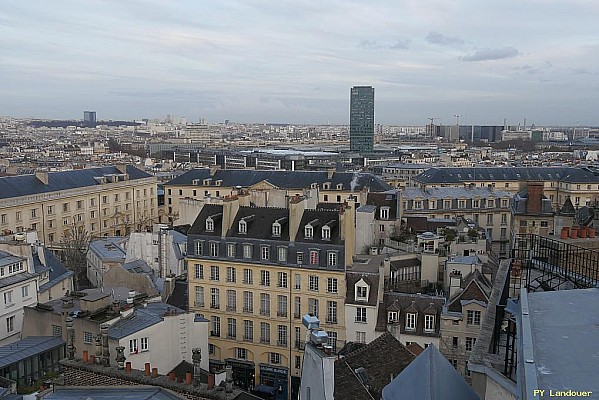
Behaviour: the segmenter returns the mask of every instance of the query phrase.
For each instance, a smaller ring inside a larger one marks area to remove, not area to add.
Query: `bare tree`
[[[83,224],[77,225],[74,221],[63,236],[62,249],[63,247],[63,256],[66,267],[74,272],[74,286],[75,290],[81,290],[80,284],[87,281],[87,261],[86,257],[91,237],[90,233],[85,228]]]

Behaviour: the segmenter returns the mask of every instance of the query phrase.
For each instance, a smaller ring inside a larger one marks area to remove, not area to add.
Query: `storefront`
[[[288,400],[288,368],[278,366],[274,366],[266,364],[260,364],[260,384],[275,388],[275,400]]]
[[[225,359],[226,365],[232,365],[233,385],[238,387],[244,390],[249,391],[255,386],[255,365],[253,362],[235,359]]]

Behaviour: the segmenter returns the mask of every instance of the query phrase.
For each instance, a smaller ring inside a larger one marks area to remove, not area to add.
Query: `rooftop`
[[[0,368],[2,368],[54,348],[64,345],[65,343],[61,337],[35,336],[31,336],[13,343],[0,347]]]

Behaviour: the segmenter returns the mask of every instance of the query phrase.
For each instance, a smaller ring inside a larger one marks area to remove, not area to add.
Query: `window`
[[[453,348],[457,348],[459,345],[459,338],[457,337],[453,337],[452,340],[452,346]]]
[[[337,324],[337,302],[335,301],[327,301],[327,318],[326,322],[332,324]]]
[[[394,323],[398,322],[398,312],[396,311],[389,311],[388,314],[388,323]]]
[[[211,288],[211,308],[214,309],[218,309],[220,308],[219,295],[219,289],[217,288]]]
[[[237,328],[236,319],[234,318],[228,318],[228,324],[227,322],[228,329],[227,334],[227,338],[231,339],[235,339],[237,335],[236,334]]]
[[[244,244],[243,247],[243,258],[247,259],[251,259],[252,257],[252,245],[248,244]]]
[[[271,271],[261,270],[261,280],[260,285],[265,286],[270,286],[270,272]]]
[[[356,313],[355,322],[367,323],[367,319],[366,308],[364,307],[357,307],[356,309]]]
[[[337,278],[328,278],[327,281],[327,292],[330,293],[338,293],[338,282]]]
[[[22,216],[21,211],[18,211],[15,213],[16,221],[20,221],[22,220]]]
[[[198,255],[202,255],[203,253],[203,241],[197,240],[196,240],[194,244],[195,244],[195,254]]]
[[[301,288],[301,276],[299,273],[295,273],[297,274],[294,274],[294,289],[296,290],[300,290]]]
[[[244,320],[244,340],[247,341],[253,341],[253,321],[249,320]]]
[[[244,269],[244,273],[243,282],[245,284],[253,284],[253,271],[250,269]]]
[[[210,242],[210,256],[213,257],[218,257],[219,251],[218,252],[219,248],[218,243],[214,242]]]
[[[261,246],[261,260],[269,260],[270,258],[270,250],[269,246]]]
[[[359,343],[366,343],[366,332],[356,331],[356,342]]]
[[[277,298],[278,307],[277,316],[284,317],[286,317],[288,308],[287,296],[283,295],[278,295]]]
[[[270,342],[270,324],[261,321],[260,326],[260,343],[267,344],[271,343]]]
[[[337,253],[335,252],[328,252],[328,265],[333,267],[336,266],[337,266]]]
[[[236,291],[234,290],[227,290],[227,311],[236,311]]]
[[[2,214],[0,217],[0,222],[3,224],[7,224],[8,222],[7,214]]]
[[[247,359],[247,349],[243,348],[236,348],[235,350],[235,354],[236,358],[241,359]]]
[[[227,267],[227,282],[233,283],[236,282],[236,271],[235,267]]]
[[[202,264],[194,264],[194,278],[197,279],[204,279],[203,266]]]
[[[332,351],[336,353],[337,349],[337,332],[327,331],[328,341],[327,339],[327,344],[332,347]]]
[[[301,318],[301,297],[297,296],[294,299],[294,318],[298,319]]]
[[[4,292],[4,303],[7,305],[9,305],[13,303],[12,296],[12,290],[8,290],[10,291]]]
[[[540,226],[545,228],[548,227],[548,221],[541,221],[540,224]]]
[[[458,199],[458,208],[462,209],[466,208],[466,200],[462,199]]]
[[[322,229],[322,239],[325,240],[330,240],[331,236],[331,232],[330,227],[325,225]]]
[[[300,369],[301,367],[301,356],[297,356],[296,354],[295,359],[295,367],[296,369]]]
[[[140,343],[141,347],[140,348],[142,352],[150,350],[149,349],[149,344],[148,337],[144,337],[140,339]]]
[[[280,237],[281,233],[281,226],[278,222],[274,222],[272,226],[272,235],[276,237]]]
[[[316,250],[311,250],[310,253],[310,264],[313,265],[317,265],[318,263],[318,251]]]
[[[26,285],[21,288],[22,290],[22,298],[24,299],[28,297],[29,297],[29,285]]]
[[[487,225],[492,225],[493,223],[493,214],[487,214]]]
[[[211,318],[212,322],[212,329],[211,336],[220,337],[220,317],[216,316],[212,316]]]
[[[269,316],[270,314],[270,295],[266,293],[261,293],[260,296],[260,314],[262,315]]]
[[[213,281],[218,281],[220,276],[220,271],[219,266],[211,266],[210,269],[210,280]]]
[[[501,224],[507,224],[507,214],[503,213],[505,214],[501,214]]]
[[[481,311],[468,310],[467,313],[467,325],[480,325],[481,319]]]
[[[228,243],[227,246],[227,257],[232,258],[234,258],[236,255],[236,245],[233,243]]]
[[[500,238],[506,238],[507,232],[507,228],[501,228],[500,231]]]
[[[424,326],[424,332],[425,332],[429,333],[434,332],[435,326],[435,316],[433,315],[425,315]]]
[[[62,327],[59,325],[52,325],[52,336],[56,337],[57,336],[61,336],[62,334]]]
[[[306,225],[305,228],[305,238],[312,238],[313,236],[313,227],[310,225]]]
[[[33,208],[32,210],[31,208],[31,218],[37,218],[37,208]]]
[[[314,275],[310,275],[309,278],[309,290],[312,291],[318,291],[319,289],[319,277]]]
[[[405,329],[408,330],[412,330],[412,331],[416,329],[416,314],[414,313],[406,313],[406,325]]]
[[[244,302],[243,307],[243,311],[246,313],[253,313],[253,293],[249,291],[244,291],[243,294],[243,300]]]
[[[380,219],[383,220],[388,220],[389,218],[389,212],[390,208],[388,207],[381,207],[380,210]]]
[[[303,262],[303,253],[301,252],[297,252],[296,256],[297,264],[301,265]]]
[[[471,351],[476,341],[476,338],[468,337],[466,337],[466,346],[465,344],[466,351]]]
[[[288,283],[287,282],[287,273],[285,272],[278,272],[278,282],[277,286],[280,288],[287,288]]]
[[[288,339],[287,338],[287,326],[283,325],[278,325],[278,338],[277,345],[282,346],[287,346]]]
[[[310,298],[308,299],[309,307],[309,313],[316,317],[318,317],[319,312],[319,303],[318,299]]]
[[[240,220],[238,226],[238,230],[240,234],[246,234],[247,232],[247,222],[244,220]]]
[[[206,231],[209,232],[213,232],[214,230],[214,222],[211,218],[207,218],[206,221]]]
[[[356,286],[356,300],[361,301],[367,301],[368,297],[368,287],[366,286]]]
[[[287,248],[283,247],[278,247],[278,261],[281,262],[286,262],[287,260]]]
[[[136,339],[132,339],[130,340],[129,341],[129,348],[130,354],[137,354],[139,350],[138,345],[138,340]]]
[[[195,303],[194,303],[196,307],[204,307],[204,288],[201,286],[195,286]]]
[[[93,340],[93,334],[90,332],[84,331],[83,338],[84,343],[88,344],[92,344]]]
[[[271,364],[281,364],[281,355],[278,353],[269,353],[270,355],[269,359]]]

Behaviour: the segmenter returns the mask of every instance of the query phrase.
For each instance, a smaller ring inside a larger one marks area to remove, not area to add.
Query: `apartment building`
[[[465,187],[457,186],[453,187],[407,188],[402,191],[403,213],[405,217],[424,216],[436,219],[454,219],[458,217],[469,219],[486,229],[487,235],[492,242],[494,251],[501,256],[506,256],[509,245],[511,220],[512,219],[511,206],[512,193],[502,190],[496,190],[491,187],[483,187],[471,186]]]
[[[34,230],[38,232],[40,238],[48,247],[59,248],[65,235],[69,234],[73,225],[82,226],[94,237],[127,235],[130,231],[146,229],[158,215],[155,178],[133,166],[126,165],[103,167],[60,172],[38,172],[34,174],[5,177],[0,177],[0,230],[5,234]]]
[[[349,198],[356,198],[358,203],[365,204],[366,200],[365,195],[368,191],[373,192],[382,192],[390,189],[390,186],[371,173],[349,173],[330,171],[287,171],[194,169],[164,184],[165,194],[165,212],[175,221],[181,213],[181,202],[188,198],[200,199],[226,197],[239,194],[243,192],[250,194],[252,204],[262,207],[278,207],[285,208],[289,199],[297,195],[305,195],[310,204],[310,208],[316,208],[317,203],[343,203]]]
[[[188,233],[189,306],[192,311],[204,315],[210,322],[209,356],[211,368],[217,370],[226,364],[232,366],[234,379],[238,386],[246,389],[260,383],[269,385],[277,381],[286,399],[290,375],[292,388],[298,388],[306,332],[301,320],[302,315],[310,313],[323,320],[322,327],[327,331],[330,345],[336,350],[346,340],[344,306],[346,282],[345,269],[352,261],[355,230],[354,203],[337,210],[306,209],[306,198],[298,197],[291,198],[288,208],[242,207],[238,197],[227,198],[222,204],[208,204],[204,206]]]
[[[546,236],[554,233],[554,219],[555,213],[550,200],[544,194],[544,182],[528,182],[526,188],[516,194],[513,199],[512,204],[512,235],[526,233]]]
[[[527,182],[543,182],[544,193],[551,202],[553,208],[556,209],[563,204],[569,196],[574,204],[580,206],[589,205],[595,202],[599,195],[599,170],[595,167],[565,167],[497,167],[431,168],[415,177],[414,181],[423,189],[446,187],[463,187],[471,185],[477,187],[491,187],[495,189],[509,192],[514,194],[525,188]]]

